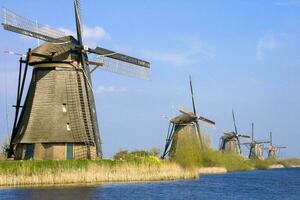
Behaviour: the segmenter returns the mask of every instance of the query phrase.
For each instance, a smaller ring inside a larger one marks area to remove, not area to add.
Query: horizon
[[[196,107],[198,114],[216,122],[216,129],[211,129],[202,124],[203,131],[211,137],[213,148],[218,148],[219,139],[225,131],[234,131],[231,112],[234,108],[239,133],[251,135],[251,123],[255,122],[255,138],[262,140],[269,139],[269,131],[273,132],[273,144],[288,147],[281,152],[282,157],[300,157],[299,146],[296,141],[300,139],[297,128],[297,119],[300,115],[300,107],[296,104],[300,101],[300,96],[297,92],[300,88],[300,80],[296,73],[300,71],[300,57],[297,53],[300,49],[299,25],[300,1],[273,1],[263,2],[257,1],[221,3],[191,1],[186,2],[176,1],[146,1],[142,2],[136,1],[120,2],[116,5],[108,1],[82,1],[82,13],[86,44],[91,47],[99,46],[141,58],[151,63],[152,81],[144,81],[97,70],[93,75],[94,92],[101,138],[105,142],[102,145],[104,157],[111,157],[119,150],[149,149],[155,146],[163,150],[167,133],[168,119],[178,114],[178,109],[183,107],[193,111],[189,88],[188,75],[192,76]],[[37,40],[6,31],[1,28],[0,78],[1,82],[0,91],[0,139],[1,143],[10,133],[13,121],[17,82],[18,57],[1,53],[6,50],[24,53],[29,48],[34,48],[39,44]],[[48,0],[39,5],[32,1],[21,0],[17,3],[7,0],[1,0],[1,5],[22,16],[70,33],[74,32],[75,26],[72,1],[65,1],[55,4]],[[56,10],[54,19],[52,10]]]

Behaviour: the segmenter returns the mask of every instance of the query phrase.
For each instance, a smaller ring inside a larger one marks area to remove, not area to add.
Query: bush
[[[271,165],[278,164],[279,164],[277,160],[273,158],[267,158],[269,159],[262,160],[256,159],[252,159],[249,161],[252,166],[256,169],[262,169],[260,170],[268,169]]]
[[[300,158],[291,158],[287,159],[279,160],[278,163],[284,165],[286,167],[300,166]]]
[[[5,141],[1,144],[0,151],[0,159],[6,159],[7,157],[8,152],[9,148],[9,143],[7,139],[6,141]]]
[[[122,161],[131,162],[138,164],[142,163],[155,164],[159,164],[161,161],[159,157],[147,151],[141,150],[134,151],[130,152],[126,150],[124,150],[119,152],[114,155],[114,160],[118,161]]]
[[[229,171],[238,171],[249,170],[252,168],[247,159],[239,155],[232,153],[218,151],[208,148],[205,149],[205,150],[200,153],[200,165],[204,167],[223,167],[227,169]]]

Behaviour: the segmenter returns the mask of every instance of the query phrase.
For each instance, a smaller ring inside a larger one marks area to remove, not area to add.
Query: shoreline
[[[22,161],[4,160],[0,161],[0,188],[4,188],[41,186],[64,186],[85,185],[118,184],[122,183],[126,184],[131,183],[146,182],[172,181],[197,179],[203,175],[212,174],[221,174],[239,171],[266,170],[296,167],[300,167],[296,161],[292,163],[289,159],[289,163],[275,162],[271,160],[263,161],[240,161],[240,163],[236,161],[239,165],[232,166],[227,163],[224,164],[225,167],[185,167],[175,162],[165,161],[153,156],[151,157],[134,157],[134,159],[129,161],[105,160],[82,160],[60,161],[41,161],[37,160],[27,161]]]
[[[29,188],[40,187],[74,187],[79,186],[77,187],[86,186],[97,186],[101,185],[126,184],[145,183],[166,182],[171,182],[187,180],[191,180],[200,178],[202,175],[223,174],[228,173],[235,172],[239,171],[230,171],[230,172],[223,167],[201,167],[196,170],[198,172],[196,176],[187,177],[169,178],[163,179],[157,178],[145,180],[129,180],[103,181],[89,182],[91,181],[83,182],[73,182],[67,183],[69,182],[61,183],[53,183],[35,184],[29,183],[12,185],[10,184],[4,185],[0,185],[0,189],[17,188],[24,188],[31,187]],[[279,166],[271,166],[267,169],[264,170],[282,169],[295,168],[300,168],[300,166],[294,166],[284,167],[282,164],[279,168]],[[251,171],[260,170],[258,169],[254,169],[250,170],[242,170],[245,171]],[[1,175],[0,176],[0,178],[4,178]]]

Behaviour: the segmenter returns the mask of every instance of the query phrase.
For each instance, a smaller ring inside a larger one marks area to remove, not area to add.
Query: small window
[[[71,131],[71,128],[69,123],[66,124],[67,131]]]
[[[67,109],[66,104],[63,104],[62,106],[62,110],[65,114],[67,111]]]

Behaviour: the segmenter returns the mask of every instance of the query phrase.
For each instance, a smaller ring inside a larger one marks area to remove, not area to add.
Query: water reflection
[[[15,189],[4,189],[0,190],[0,199],[4,199],[11,200],[9,199],[18,200],[25,200],[29,199],[36,200],[80,200],[95,199],[96,194],[98,196],[102,189],[101,186],[84,186],[80,185],[82,186],[70,186],[64,187],[66,186],[44,187],[34,187],[28,188],[24,187]]]

